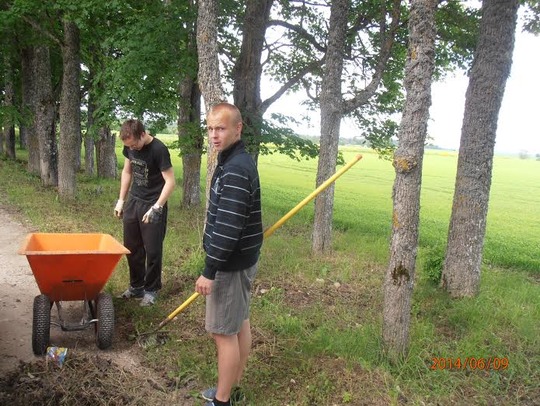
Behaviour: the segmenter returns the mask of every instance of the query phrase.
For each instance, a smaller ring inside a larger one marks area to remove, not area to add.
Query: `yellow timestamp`
[[[480,358],[472,357],[432,357],[432,362],[430,368],[432,370],[463,370],[467,369],[472,370],[506,370],[509,366],[509,359],[506,357],[478,357]]]

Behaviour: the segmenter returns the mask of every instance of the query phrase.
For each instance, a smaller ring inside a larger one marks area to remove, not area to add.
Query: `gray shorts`
[[[217,272],[212,286],[212,291],[210,295],[206,296],[206,306],[205,329],[210,333],[225,335],[233,335],[239,333],[244,320],[249,319],[250,293],[253,280],[257,272],[257,263],[253,266],[242,271],[228,272]]]

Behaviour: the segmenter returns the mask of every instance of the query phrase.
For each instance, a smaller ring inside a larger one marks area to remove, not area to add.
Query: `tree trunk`
[[[92,89],[92,84],[94,80],[93,68],[89,67],[88,78],[88,83],[90,83],[88,93],[87,127],[84,139],[84,149],[85,173],[89,176],[93,176],[95,172],[94,161],[95,156],[94,152],[96,145],[94,138],[95,131],[94,122],[94,114],[96,106],[94,100],[94,93]]]
[[[518,0],[484,0],[477,47],[467,89],[452,210],[445,261],[443,269],[441,284],[453,297],[470,297],[478,294],[480,282],[480,273],[491,183],[494,149],[499,111],[502,103],[506,82],[511,70],[517,14],[519,4]]]
[[[28,151],[28,160],[27,169],[29,173],[39,175],[40,171],[39,160],[39,143],[35,133],[34,119],[33,114],[35,102],[35,92],[34,79],[32,71],[34,64],[33,60],[34,56],[34,51],[32,47],[27,47],[21,50],[21,91],[22,97],[23,115],[29,124],[22,124],[20,130],[21,143]]]
[[[93,49],[92,59],[88,65],[89,72],[87,78],[88,84],[88,127],[86,135],[84,139],[85,147],[85,172],[90,175],[96,172],[98,177],[114,179],[118,177],[117,158],[115,149],[116,141],[116,136],[112,133],[109,125],[110,117],[103,112],[110,109],[98,104],[103,102],[101,95],[106,92],[103,74],[96,78],[96,74],[105,70],[104,55],[100,53],[98,49]]]
[[[14,80],[13,63],[9,58],[9,53],[5,53],[4,58],[4,106],[6,107],[7,114],[5,115],[3,124],[4,130],[4,135],[5,147],[4,152],[6,156],[12,159],[16,159],[15,144],[15,125],[14,121],[15,101],[15,86],[13,80]]]
[[[48,47],[41,46],[35,48],[33,76],[33,83],[35,83],[34,130],[39,143],[40,176],[44,186],[57,186],[58,182],[57,165],[58,156],[57,151],[55,124],[55,103],[53,94],[50,57],[49,51]]]
[[[87,131],[84,137],[85,164],[85,174],[89,176],[94,176],[95,172],[95,161],[94,163],[96,144],[93,135]]]
[[[329,35],[322,81],[320,101],[321,117],[321,126],[320,149],[316,182],[317,188],[335,172],[338,152],[340,125],[342,116],[341,103],[342,99],[341,78],[343,67],[343,57],[346,41],[348,16],[350,5],[350,0],[337,0],[332,2],[330,18]],[[312,251],[316,254],[322,254],[328,252],[331,248],[334,192],[333,184],[315,198],[315,206]]]
[[[99,131],[99,138],[97,144],[97,171],[98,177],[114,179],[117,177],[117,158],[115,152],[116,137],[110,130],[109,126],[104,126]]]
[[[393,164],[396,175],[393,190],[393,209],[392,232],[390,258],[384,284],[383,330],[383,342],[390,358],[394,360],[406,354],[409,342],[410,315],[418,242],[420,199],[423,155],[431,100],[431,84],[434,67],[436,30],[434,16],[438,0],[412,0],[409,23],[409,40],[408,57],[405,69],[405,80],[406,98],[399,133],[399,145],[394,155]]]
[[[185,77],[181,82],[179,88],[179,94],[180,98],[178,116],[178,136],[182,146],[182,155],[183,175],[182,190],[183,190],[181,206],[185,208],[199,206],[201,202],[200,174],[201,166],[201,160],[204,138],[200,131],[201,95],[195,80],[189,77]]]
[[[71,199],[75,197],[76,193],[76,174],[80,159],[80,140],[81,136],[80,119],[80,79],[79,30],[75,23],[68,21],[64,21],[63,25],[64,29],[64,42],[62,46],[63,68],[62,88],[60,106],[59,173],[58,191],[61,199]]]
[[[14,125],[10,123],[10,125],[5,127],[4,128],[4,135],[6,147],[5,149],[5,153],[7,157],[14,160],[16,158],[15,145],[16,141],[15,132],[15,127]]]
[[[93,128],[89,123],[84,139],[85,173],[89,176],[93,176],[95,172],[94,160],[95,156],[94,152],[96,147],[95,141],[93,135]],[[90,114],[90,104],[88,111]]]
[[[199,87],[204,100],[206,111],[211,106],[224,100],[224,94],[221,83],[218,54],[217,31],[217,4],[216,0],[200,0],[198,4],[197,33],[197,47],[199,66],[198,77]],[[209,142],[208,146],[206,191],[206,195],[208,195],[211,178],[217,164],[217,153]]]
[[[242,137],[249,151],[257,163],[261,133],[261,127],[264,111],[261,110],[261,92],[260,87],[262,68],[261,60],[265,38],[266,29],[272,5],[274,0],[249,0],[246,5],[245,17],[243,23],[243,37],[240,54],[237,60],[232,74],[234,83],[233,95],[234,103],[242,113],[244,125]]]
[[[95,172],[94,162],[95,154],[94,152],[96,147],[94,138],[92,133],[87,130],[87,131],[84,137],[84,148],[85,174],[89,176],[93,176]]]
[[[22,50],[22,85],[23,105],[27,107],[30,118],[29,124],[26,128],[26,147],[28,151],[28,158],[27,169],[30,174],[40,175],[40,152],[39,141],[36,132],[36,115],[35,117],[37,99],[36,86],[35,84],[36,80],[34,72],[35,62],[35,48],[29,47]]]

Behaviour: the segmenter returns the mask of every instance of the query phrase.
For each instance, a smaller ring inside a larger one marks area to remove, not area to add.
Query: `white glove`
[[[160,221],[163,210],[163,207],[158,205],[159,204],[155,204],[146,212],[142,219],[143,224],[144,223],[155,223]]]
[[[119,199],[116,204],[116,205],[114,209],[114,215],[119,218],[122,218],[123,214],[123,210],[124,200],[120,199]]]

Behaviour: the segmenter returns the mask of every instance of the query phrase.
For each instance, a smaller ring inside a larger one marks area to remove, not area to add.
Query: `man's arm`
[[[170,196],[173,192],[175,187],[175,179],[173,167],[166,170],[161,172],[165,182],[164,186],[158,199],[156,203],[160,206],[163,207],[168,200]]]
[[[131,163],[129,159],[125,158],[123,167],[121,175],[119,196],[118,200],[114,209],[114,213],[116,217],[121,218],[123,215],[123,210],[124,202],[128,192],[131,182],[132,176],[132,172]]]
[[[151,223],[156,221],[161,215],[163,207],[174,190],[175,184],[174,172],[172,166],[166,170],[161,172],[165,182],[159,197],[155,204],[146,212],[142,219],[142,223]]]
[[[123,169],[121,175],[120,187],[119,196],[119,200],[125,201],[129,188],[131,183],[132,175],[131,161],[127,158],[125,158],[124,163]]]

